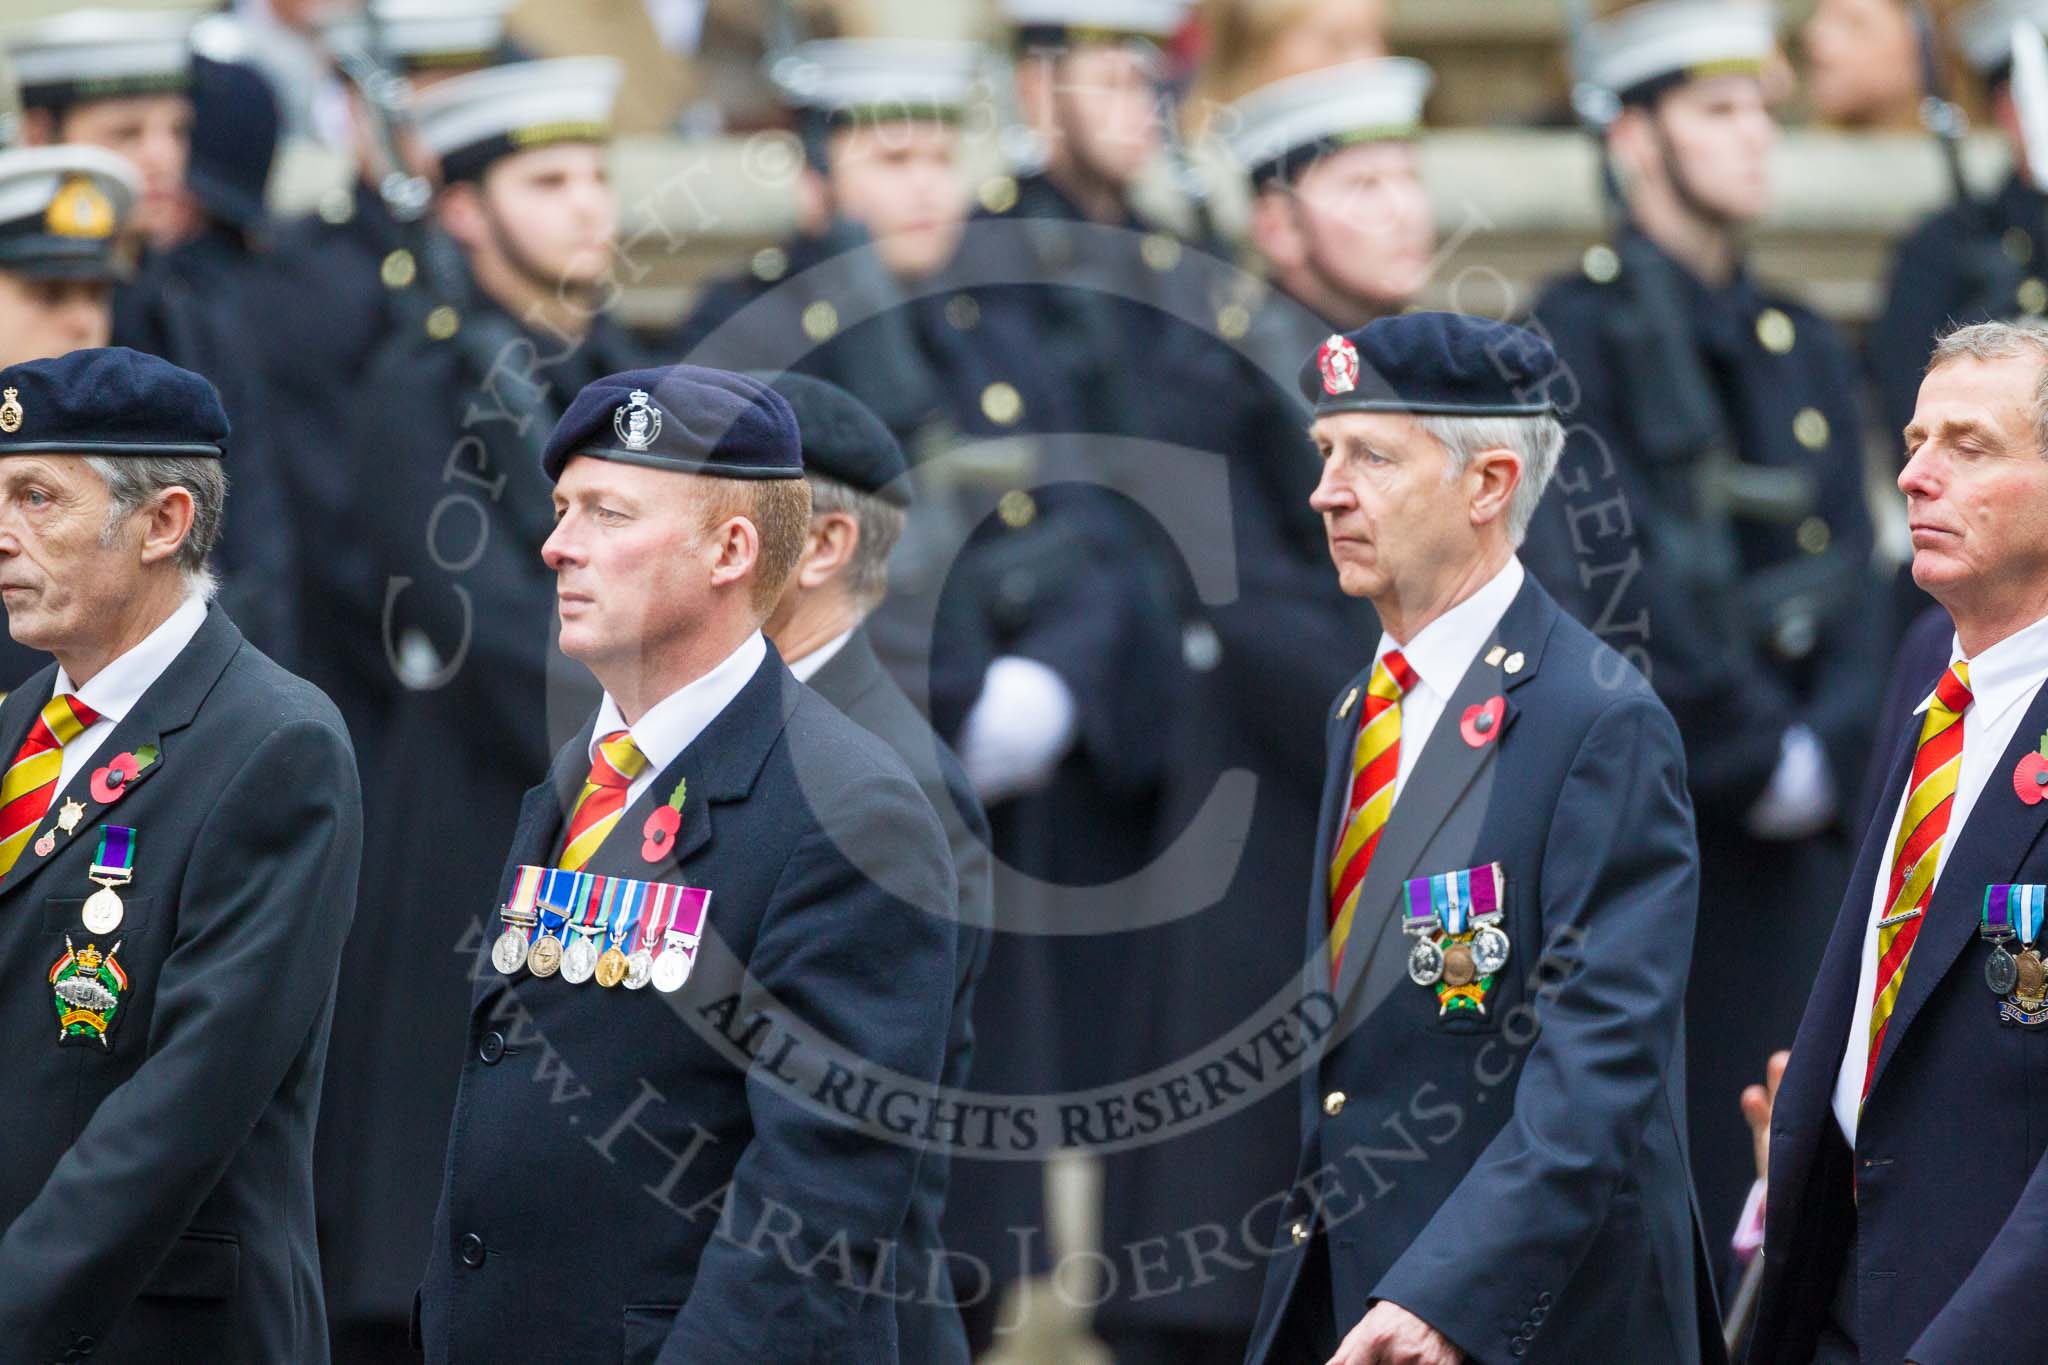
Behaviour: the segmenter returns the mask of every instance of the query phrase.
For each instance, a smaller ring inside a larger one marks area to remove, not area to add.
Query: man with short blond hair
[[[421,1310],[426,1359],[633,1360],[694,1365],[897,1360],[897,1299],[928,1292],[899,1278],[898,1247],[931,1130],[921,1118],[944,1062],[955,979],[956,880],[942,830],[911,774],[884,744],[796,681],[761,632],[801,553],[807,500],[795,421],[785,400],[747,376],[680,365],[611,376],[583,389],[549,439],[542,470],[555,485],[556,527],[542,551],[557,580],[561,647],[604,687],[597,713],[526,798],[495,903],[474,907],[497,937],[479,975]]]
[[[2048,870],[2048,688],[2048,327],[1994,322],[1958,329],[1937,344],[1904,438],[1908,462],[1899,476],[1914,544],[1913,579],[1952,615],[1956,634],[1947,658],[1903,683],[1926,699],[1886,744],[1885,797],[1868,829],[1772,1107],[1762,1289],[1748,1358],[1759,1365],[1901,1359],[1932,1365],[2024,1356],[2005,1329],[2006,1314],[2048,1271],[2048,1128],[2031,1117],[2042,1070],[2035,1037],[2048,1023],[2041,929]]]

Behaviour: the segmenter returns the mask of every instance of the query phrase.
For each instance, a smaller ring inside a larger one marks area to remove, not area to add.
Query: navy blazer
[[[714,1365],[897,1360],[895,1255],[920,1167],[920,1104],[942,1072],[954,986],[954,874],[941,826],[909,772],[883,743],[795,680],[772,649],[738,695],[632,805],[586,867],[590,872],[709,888],[707,926],[689,982],[674,995],[501,974],[481,960],[420,1313],[429,1362],[532,1360]],[[517,865],[552,863],[565,817],[588,770],[589,725],[525,801],[497,901],[509,896]],[[676,838],[651,863],[643,856],[643,824],[685,782]],[[479,907],[475,946],[484,950],[500,929],[495,906]]]
[[[1337,1024],[1304,1063],[1298,1174],[1283,1211],[1250,1360],[1265,1361],[1292,1297],[1332,1304],[1340,1336],[1383,1298],[1427,1320],[1474,1360],[1693,1362],[1719,1354],[1687,1170],[1683,1117],[1682,1005],[1697,902],[1697,854],[1680,741],[1670,716],[1637,672],[1562,612],[1531,576],[1451,698],[1380,838],[1336,987]],[[1440,1014],[1435,993],[1408,980],[1401,919],[1406,879],[1500,863],[1511,956],[1481,1016]],[[1304,990],[1329,992],[1326,870],[1346,796],[1367,668],[1329,715],[1324,788]],[[1460,733],[1465,710],[1497,696],[1506,708],[1490,739],[1475,746]],[[1328,1237],[1329,1291],[1299,1283],[1314,1235]]]
[[[1763,1284],[1748,1359],[1757,1364],[1809,1361],[1849,1257],[1856,1291],[1853,1329],[1863,1359],[1938,1365],[2048,1361],[2048,1347],[2013,1324],[2048,1272],[2048,1032],[2004,1025],[1982,972],[1989,948],[1977,935],[1985,889],[1995,883],[2048,883],[2048,802],[2026,806],[2011,789],[2014,770],[2048,730],[2048,688],[2037,694],[1961,831],[1955,830],[1897,999],[1851,1153],[1832,1114],[1832,1097],[1855,1007],[1862,948],[1893,815],[1910,773],[1921,718],[1910,715],[1892,739],[1885,798],[1874,815],[1797,1035],[1773,1111]],[[1931,694],[1948,660],[1928,657],[1918,693]]]
[[[0,1362],[65,1361],[322,1365],[329,1358],[314,1227],[312,1146],[340,953],[353,914],[362,835],[361,801],[350,743],[328,699],[259,653],[216,606],[194,636],[54,800],[41,828],[57,837],[47,857],[28,847],[0,881],[0,1041],[7,1113],[0,1134]],[[82,1034],[61,1042],[49,973],[66,951],[66,935],[78,949],[111,950],[129,980],[102,1045]],[[134,829],[133,871],[119,928],[107,936],[87,933],[81,920],[101,831],[110,824]],[[52,664],[0,704],[0,749],[11,760],[53,688]],[[93,799],[91,775],[119,754],[159,751],[111,804]],[[84,805],[83,819],[66,835],[57,818],[69,800]]]

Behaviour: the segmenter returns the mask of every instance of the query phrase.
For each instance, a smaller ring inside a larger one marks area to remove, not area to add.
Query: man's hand
[[[1462,1365],[1464,1353],[1420,1318],[1393,1303],[1383,1300],[1374,1305],[1345,1339],[1327,1365]]]
[[[1740,1098],[1741,1110],[1752,1131],[1756,1177],[1760,1181],[1766,1178],[1770,1140],[1770,1122],[1776,1096],[1789,1060],[1789,1052],[1781,1050],[1771,1055],[1767,1063],[1766,1084],[1746,1087]]]

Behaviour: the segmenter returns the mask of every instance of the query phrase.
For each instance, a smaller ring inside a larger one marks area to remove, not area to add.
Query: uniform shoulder
[[[785,724],[785,739],[806,794],[817,801],[858,793],[861,800],[870,800],[882,793],[917,794],[920,789],[905,762],[884,739],[839,710],[821,696],[805,688]]]
[[[305,723],[331,728],[346,744],[349,734],[337,708],[323,690],[278,664],[254,645],[245,641],[231,658],[211,699],[248,724],[249,733],[263,735],[294,724]]]
[[[1587,728],[1614,708],[1647,708],[1669,720],[1667,710],[1644,674],[1627,658],[1566,612],[1559,611],[1545,644],[1539,678],[1544,689],[1542,705],[1546,717]]]

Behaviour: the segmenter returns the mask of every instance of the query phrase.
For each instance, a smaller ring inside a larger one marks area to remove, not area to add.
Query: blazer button
[[[485,1262],[485,1246],[482,1238],[478,1234],[471,1233],[463,1236],[459,1245],[459,1255],[463,1264],[471,1268],[480,1268]]]
[[[1304,1221],[1295,1221],[1290,1228],[1290,1235],[1293,1242],[1298,1245],[1306,1241],[1309,1236],[1309,1229]]]
[[[480,1041],[478,1052],[481,1061],[487,1065],[496,1065],[504,1056],[506,1041],[504,1037],[499,1031],[493,1031],[486,1034]]]
[[[1546,1309],[1552,1305],[1553,1301],[1552,1295],[1548,1292],[1543,1292],[1537,1297],[1536,1302],[1537,1306],[1541,1308]]]
[[[1528,1343],[1524,1337],[1516,1336],[1510,1343],[1510,1354],[1518,1358],[1527,1354]]]
[[[1343,1091],[1331,1091],[1324,1098],[1322,1107],[1326,1115],[1334,1117],[1341,1113],[1347,1102],[1347,1097]]]

